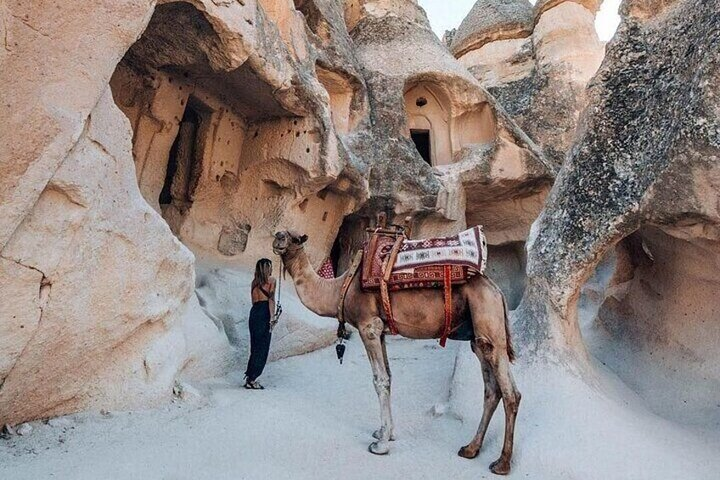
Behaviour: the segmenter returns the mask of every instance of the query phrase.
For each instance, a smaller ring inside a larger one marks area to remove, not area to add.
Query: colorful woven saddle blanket
[[[474,275],[484,273],[487,257],[487,243],[481,227],[477,226],[450,237],[433,238],[420,240],[404,240],[399,250],[388,283],[388,289],[395,290],[418,288],[443,288],[446,265],[450,268],[450,277],[453,285],[465,283]],[[372,290],[380,288],[384,270],[384,262],[391,252],[397,237],[390,235],[375,234],[364,247],[362,275],[362,288]]]

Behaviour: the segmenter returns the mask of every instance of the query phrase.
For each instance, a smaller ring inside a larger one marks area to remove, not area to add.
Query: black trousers
[[[250,342],[250,356],[245,374],[249,381],[255,381],[262,373],[267,361],[271,341],[270,320],[270,310],[268,300],[254,303],[251,309],[249,320]]]

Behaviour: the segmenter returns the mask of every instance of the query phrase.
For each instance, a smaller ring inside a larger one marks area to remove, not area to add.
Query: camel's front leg
[[[387,352],[387,348],[386,335],[382,333],[381,339],[383,359],[388,376],[389,380],[389,385],[388,394],[389,398],[392,398],[392,374],[389,363],[389,358]],[[395,441],[394,428],[394,423],[392,418],[392,414],[390,414],[390,428],[389,441]],[[371,434],[375,437],[373,438],[380,439],[382,434],[382,427]]]
[[[373,381],[379,400],[381,412],[381,427],[377,435],[378,439],[369,446],[369,452],[379,455],[387,454],[389,450],[389,442],[392,431],[392,424],[390,402],[390,377],[383,354],[382,337],[384,326],[382,320],[375,316],[372,320],[360,326],[359,332],[366,349],[373,373]]]

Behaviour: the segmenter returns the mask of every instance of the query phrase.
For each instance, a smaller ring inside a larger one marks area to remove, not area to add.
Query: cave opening
[[[486,274],[495,281],[505,296],[509,310],[515,310],[519,305],[525,292],[526,280],[526,269],[527,261],[525,249],[525,242],[520,241],[496,245],[488,244],[488,262]]]
[[[432,165],[431,150],[431,143],[430,130],[411,129],[411,138],[416,147],[418,152],[427,164]]]
[[[351,214],[344,219],[331,249],[330,256],[335,276],[340,276],[348,269],[352,261],[352,258],[356,251],[362,249],[366,239],[366,229],[370,226],[370,221],[365,217],[355,214]]]
[[[185,2],[173,2],[157,6],[144,32],[128,50],[115,69],[110,84],[115,103],[129,120],[133,133],[132,144],[136,178],[142,196],[165,220],[174,234],[188,246],[205,248],[227,257],[235,257],[246,251],[250,230],[261,218],[252,204],[262,192],[262,184],[241,186],[239,171],[251,165],[264,171],[269,168],[257,160],[264,157],[267,147],[291,135],[295,138],[303,136],[305,155],[312,155],[312,148],[316,141],[309,127],[298,125],[301,118],[286,109],[261,68],[248,61],[240,64],[227,54],[226,40],[216,32],[208,14]],[[257,173],[264,180],[268,174]]]
[[[158,200],[161,207],[174,203],[187,204],[192,203],[194,196],[194,191],[201,172],[204,138],[203,134],[208,121],[209,109],[202,106],[198,100],[191,96],[179,125],[178,132],[169,153],[164,183]]]
[[[457,154],[465,149],[486,150],[495,141],[498,127],[493,108],[490,103],[482,99],[477,99],[470,103],[464,103],[455,98],[455,89],[446,84],[443,79],[433,80],[423,78],[419,80],[408,80],[404,93],[404,103],[409,133],[424,161],[433,166],[449,165],[455,162]]]
[[[720,337],[720,302],[717,295],[717,282],[712,279],[720,257],[720,245],[714,237],[704,235],[706,226],[699,222],[692,225],[645,225],[622,240],[606,253],[593,275],[582,288],[578,306],[578,320],[584,343],[589,353],[617,376],[642,398],[651,410],[663,417],[689,424],[699,425],[709,421],[720,422],[715,402],[709,401],[720,386],[720,356],[713,347]]]

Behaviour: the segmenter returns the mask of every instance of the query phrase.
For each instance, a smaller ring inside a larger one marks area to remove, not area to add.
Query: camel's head
[[[308,237],[307,235],[302,235],[288,231],[280,231],[275,234],[273,244],[273,250],[275,254],[282,256],[296,251],[303,248],[303,244],[307,241]]]

